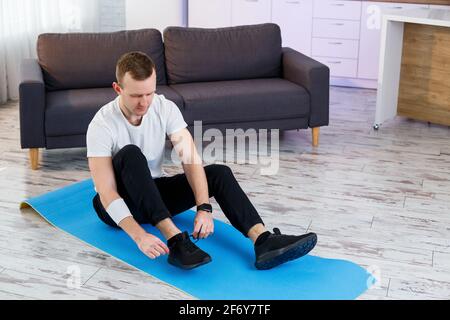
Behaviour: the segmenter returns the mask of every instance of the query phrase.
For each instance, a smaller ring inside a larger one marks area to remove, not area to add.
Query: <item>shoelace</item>
[[[193,233],[189,235],[191,237],[195,240],[197,241],[193,242],[194,244],[198,242],[201,238],[198,237],[196,240]],[[202,227],[201,225],[199,232],[197,233],[200,234]]]

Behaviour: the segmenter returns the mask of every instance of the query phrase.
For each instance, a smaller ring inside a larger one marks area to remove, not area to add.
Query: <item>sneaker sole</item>
[[[182,269],[186,270],[190,270],[200,266],[208,263],[212,261],[213,260],[209,257],[201,262],[195,264],[187,265],[180,264],[177,260],[174,259],[169,256],[168,258],[168,262],[173,265]]]
[[[260,270],[265,270],[273,268],[279,265],[287,262],[293,260],[297,259],[309,253],[315,246],[317,242],[317,234],[313,234],[310,236],[302,239],[296,242],[285,248],[280,249],[269,252],[264,256],[262,256],[259,260],[255,262],[255,267]]]

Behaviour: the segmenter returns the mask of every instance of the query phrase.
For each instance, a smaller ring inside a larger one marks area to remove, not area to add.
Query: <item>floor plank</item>
[[[105,299],[136,300],[141,300],[146,298],[140,296],[121,293],[115,291],[96,288],[88,286],[81,286],[78,288],[69,286],[67,281],[58,280],[46,277],[41,277],[30,274],[7,269],[5,272],[0,273],[0,282],[1,290],[5,292],[17,295],[27,294],[25,295],[35,299],[69,300],[101,300]]]
[[[190,300],[195,298],[192,296],[177,289],[141,271],[125,272],[116,270],[106,269],[102,269],[91,278],[84,284],[91,287],[108,290],[113,290],[116,292],[135,295],[143,296],[150,299],[161,300],[170,300],[177,299]]]

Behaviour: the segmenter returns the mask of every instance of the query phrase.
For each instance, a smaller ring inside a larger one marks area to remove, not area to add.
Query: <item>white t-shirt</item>
[[[169,135],[188,126],[187,125],[180,111],[173,101],[168,100],[162,95],[155,94],[152,103],[147,112],[144,116],[139,126],[134,126],[126,119],[119,106],[119,96],[115,99],[102,107],[95,115],[89,125],[87,132],[87,157],[113,157],[120,149],[129,144],[133,144],[139,147],[147,160],[149,168],[153,178],[167,176],[167,174],[162,168],[166,138],[166,134]]]

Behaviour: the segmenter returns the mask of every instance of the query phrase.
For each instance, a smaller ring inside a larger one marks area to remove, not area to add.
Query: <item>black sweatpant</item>
[[[130,144],[122,148],[112,159],[118,193],[123,198],[135,220],[140,224],[149,223],[154,226],[162,220],[183,212],[196,205],[194,194],[189,184],[185,174],[178,174],[168,177],[153,178],[147,164],[146,158],[138,147]],[[256,210],[238,183],[229,167],[221,164],[212,164],[204,167],[208,185],[209,197],[214,197],[225,215],[233,226],[246,237],[250,228],[256,224],[263,222]],[[98,194],[97,193],[93,199],[93,205],[100,219],[108,225],[119,228],[103,207]]]

